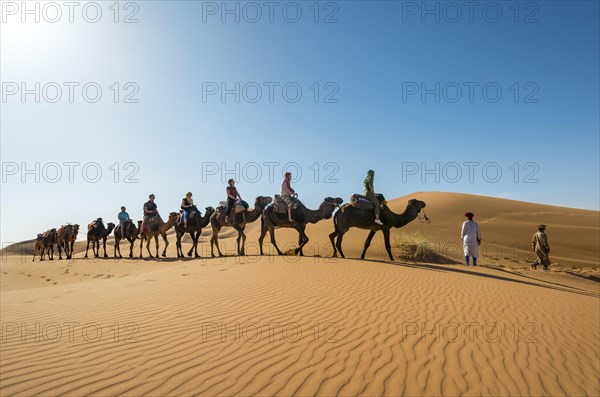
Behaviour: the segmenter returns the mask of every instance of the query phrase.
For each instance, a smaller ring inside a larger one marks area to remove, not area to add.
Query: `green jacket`
[[[367,176],[364,180],[364,194],[367,195],[367,194],[372,192],[373,188],[373,178],[371,175],[367,175]]]

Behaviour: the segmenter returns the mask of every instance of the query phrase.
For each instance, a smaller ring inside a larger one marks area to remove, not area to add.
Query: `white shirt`
[[[472,220],[466,220],[462,226],[461,237],[463,240],[470,241],[474,242],[481,239],[481,235],[479,225],[478,223]]]

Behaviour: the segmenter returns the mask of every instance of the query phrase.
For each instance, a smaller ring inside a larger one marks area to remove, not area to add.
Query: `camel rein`
[[[417,214],[417,217],[421,223],[426,223],[430,224],[431,222],[431,221],[427,215],[425,211],[426,210],[422,210],[423,214],[423,217],[420,217],[419,215],[420,213]]]

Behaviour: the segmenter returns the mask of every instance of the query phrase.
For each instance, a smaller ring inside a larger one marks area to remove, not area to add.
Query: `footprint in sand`
[[[107,275],[107,276],[103,278],[107,279],[115,277],[114,275]]]
[[[104,276],[104,274],[98,274],[93,277],[95,278],[99,278]]]

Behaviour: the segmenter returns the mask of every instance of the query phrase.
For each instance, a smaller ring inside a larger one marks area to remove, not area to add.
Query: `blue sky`
[[[376,170],[376,189],[391,198],[419,191],[454,191],[599,210],[599,69],[599,6],[597,1],[479,2],[471,16],[465,2],[342,1],[338,2],[274,2],[271,23],[266,2],[227,2],[228,9],[239,9],[239,15],[223,13],[224,2],[176,1],[120,2],[118,17],[111,2],[100,1],[98,22],[93,23],[97,6],[82,1],[69,22],[67,8],[59,2],[61,17],[46,2],[39,2],[39,22],[20,8],[21,2],[2,2],[2,24],[0,28],[0,70],[3,94],[0,113],[2,172],[1,239],[4,244],[34,237],[36,232],[68,222],[86,224],[98,215],[112,221],[122,203],[136,219],[149,193],[155,193],[162,213],[178,209],[181,197],[190,189],[199,206],[216,205],[224,196],[225,180],[233,176],[243,197],[252,203],[254,196],[277,194],[283,170],[302,170],[301,178],[293,184],[308,205],[316,207],[324,196],[347,197],[362,190],[362,181],[368,169]],[[238,82],[239,103],[233,93],[220,97],[222,87],[234,91]],[[35,91],[39,82],[39,104],[33,94],[21,95],[23,88]],[[65,162],[75,162],[72,182]],[[94,87],[100,87],[102,95],[94,104]],[[54,103],[57,84],[63,95]],[[69,101],[69,83],[73,88],[73,103]],[[137,23],[123,23],[128,14]],[[135,171],[129,184],[123,179]],[[23,174],[23,166],[35,171]],[[220,90],[212,96],[208,88]]]

